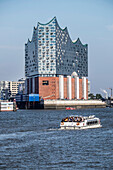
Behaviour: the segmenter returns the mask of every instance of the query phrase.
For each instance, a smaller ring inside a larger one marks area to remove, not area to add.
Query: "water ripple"
[[[50,110],[20,110],[16,113],[12,112],[8,113],[0,114],[0,161],[0,169],[45,169],[59,169],[63,170],[80,169],[113,169],[113,122],[113,109],[106,109],[94,109],[76,110],[76,114],[85,115],[87,116],[91,114],[96,116],[100,118],[102,123],[103,127],[98,129],[74,130],[61,130],[59,127],[61,119],[64,117],[75,114],[75,111]]]

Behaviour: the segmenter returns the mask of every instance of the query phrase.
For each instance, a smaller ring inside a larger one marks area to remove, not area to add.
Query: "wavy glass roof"
[[[55,20],[56,23],[60,29],[60,30],[65,31],[66,31],[69,37],[69,38],[73,44],[75,44],[79,42],[81,45],[86,46],[88,44],[82,44],[82,43],[78,37],[78,39],[73,41],[70,36],[68,31],[67,27],[66,27],[62,29],[59,25],[57,21],[56,16],[48,22],[44,24],[39,22],[38,21],[37,27],[34,27],[34,30],[38,30],[37,29],[39,25],[45,26],[48,25]],[[28,38],[28,42],[31,42],[33,40],[29,40]]]

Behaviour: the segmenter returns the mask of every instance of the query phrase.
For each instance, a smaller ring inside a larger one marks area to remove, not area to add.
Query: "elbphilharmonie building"
[[[28,38],[28,42],[25,45],[25,76],[28,77],[35,75],[46,77],[63,75],[65,76],[70,75],[74,72],[76,72],[79,77],[87,77],[88,75],[88,48],[87,44],[83,45],[80,40],[79,37],[76,41],[72,41],[70,37],[68,32],[67,27],[65,29],[61,29],[57,21],[56,17],[54,17],[51,21],[46,24],[42,24],[38,22],[36,29],[35,27],[34,27],[32,39],[31,42]]]
[[[88,73],[88,44],[83,45],[78,37],[77,41],[72,41],[69,35],[67,28],[61,29],[55,16],[51,21],[45,24],[38,23],[36,28],[35,26],[33,30],[33,35],[31,40],[28,39],[28,41],[25,45],[25,65],[26,87],[26,94],[32,94],[30,93],[39,94],[42,98],[47,97],[50,99],[66,98],[73,99],[88,98],[88,79],[87,81]]]

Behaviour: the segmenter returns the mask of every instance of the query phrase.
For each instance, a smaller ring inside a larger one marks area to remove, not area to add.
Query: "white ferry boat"
[[[101,122],[100,124],[100,119],[96,117],[94,116],[96,115],[94,115],[87,117],[80,116],[76,115],[72,116],[70,116],[63,119],[62,120],[60,126],[61,129],[84,129],[93,128],[97,128],[102,127]]]
[[[0,112],[7,111],[16,111],[17,110],[16,105],[16,103],[14,102],[0,102]]]

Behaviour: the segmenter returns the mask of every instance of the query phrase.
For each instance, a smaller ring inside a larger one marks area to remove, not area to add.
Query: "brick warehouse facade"
[[[72,78],[71,77],[72,76],[65,77],[62,76],[62,82],[60,81],[60,77],[34,77],[27,79],[26,84],[27,82],[27,94],[33,94],[31,93],[39,94],[40,97],[44,99],[84,99],[88,99],[88,79],[85,78],[85,81],[83,78],[79,78],[78,85],[79,83],[78,89],[76,86],[76,78]],[[86,83],[86,89],[84,86],[83,81],[87,82]],[[69,77],[71,78],[71,82],[68,82],[68,77]],[[79,97],[76,96],[78,90],[79,96]],[[71,84],[71,87],[69,88],[68,84]],[[68,92],[70,91],[71,95],[69,96]],[[62,87],[61,91],[60,92],[61,85]],[[84,94],[85,92],[85,96]]]

